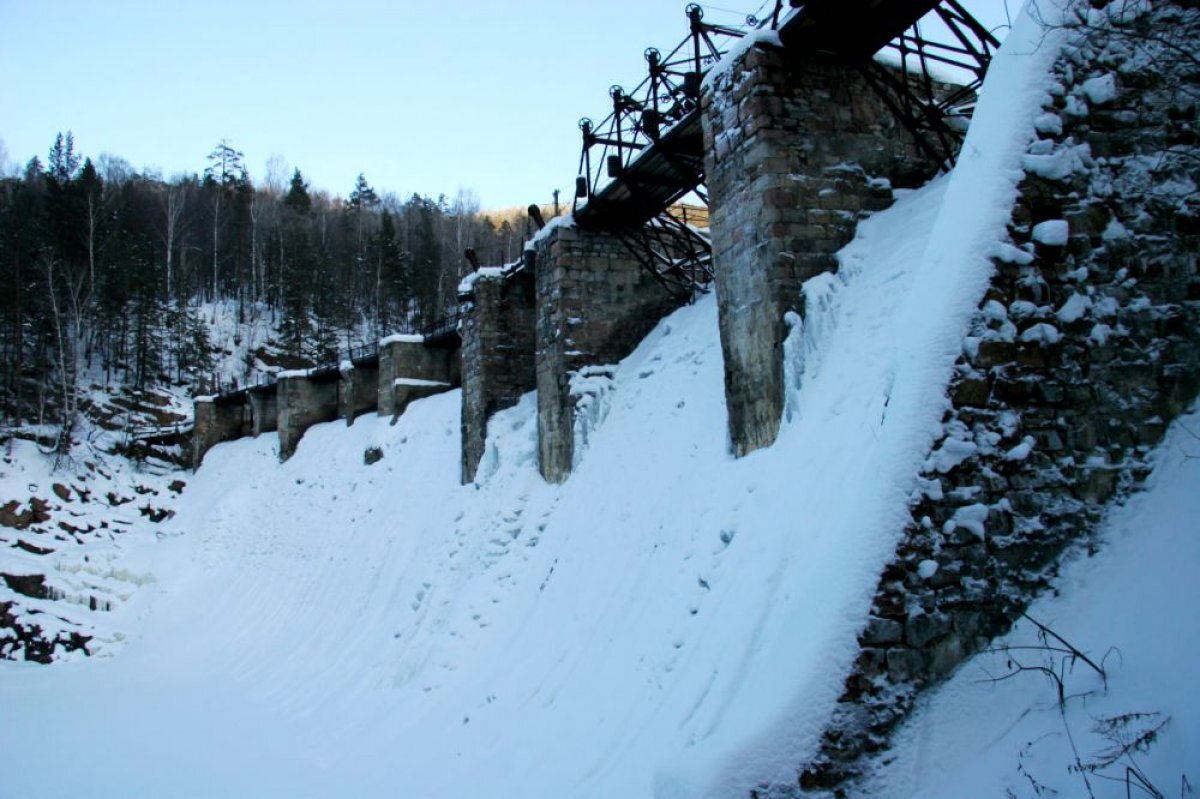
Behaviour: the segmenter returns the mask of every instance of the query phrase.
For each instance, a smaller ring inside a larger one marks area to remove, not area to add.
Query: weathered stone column
[[[339,368],[340,380],[338,395],[338,416],[344,419],[349,427],[357,416],[365,411],[377,408],[379,372],[377,365],[364,361],[357,363],[344,362]]]
[[[280,377],[277,383],[278,391],[278,429],[280,441],[280,456],[284,461],[292,455],[304,431],[315,424],[334,420],[338,417],[339,405],[339,373],[315,375],[294,374]]]
[[[749,48],[732,67],[715,76],[702,101],[711,226],[730,433],[736,456],[774,443],[783,409],[782,343],[786,333],[783,315],[790,309],[803,313],[801,288],[807,278],[838,268],[834,253],[852,239],[857,218],[891,203],[891,181],[910,182],[915,175],[933,173],[917,156],[909,135],[853,68],[810,60],[786,62],[781,50],[762,45]]]
[[[473,307],[462,325],[462,482],[467,483],[473,481],[485,449],[487,420],[496,412],[515,405],[522,395],[535,388],[534,351],[535,296],[532,273],[520,271],[513,274],[480,274],[473,283]]]
[[[243,435],[243,429],[247,407],[240,397],[230,401],[223,401],[216,397],[198,397],[194,403],[193,460],[193,468],[198,468],[206,452],[217,444],[237,439]]]
[[[252,413],[252,425],[251,434],[256,437],[262,433],[277,430],[278,416],[277,389],[272,385],[260,390],[251,390],[247,393]]]
[[[569,387],[571,374],[584,366],[612,364],[627,356],[663,316],[677,308],[681,301],[667,293],[644,268],[632,257],[615,234],[558,225],[536,242],[537,323],[536,328],[536,372],[538,396],[539,469],[546,480],[557,483],[566,479],[572,469],[574,437],[574,403]]]

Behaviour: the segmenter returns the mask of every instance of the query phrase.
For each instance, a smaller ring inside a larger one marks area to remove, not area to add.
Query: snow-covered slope
[[[1027,613],[1090,657],[1108,673],[1106,681],[1083,662],[1063,655],[1061,642],[1040,637],[1034,624],[1024,621],[994,646],[996,651],[977,656],[925,702],[873,778],[869,795],[882,797],[1045,796],[1088,796],[1125,797],[1130,768],[1167,796],[1186,796],[1200,788],[1200,621],[1200,597],[1194,570],[1200,562],[1200,415],[1178,419],[1158,453],[1146,490],[1112,511],[1099,536],[1104,543],[1098,555],[1069,563],[1056,586],[1056,594],[1037,602]],[[1060,709],[1055,682],[1040,667],[1060,675],[1069,698]],[[1131,796],[1150,796],[1135,776],[1129,776]]]
[[[6,667],[0,704],[24,720],[0,732],[2,744],[23,767],[3,776],[6,792],[24,795],[71,750],[78,766],[53,782],[58,795],[112,794],[133,783],[143,792],[205,795],[214,783],[239,794],[326,795],[332,791],[413,796],[693,796],[783,773],[816,740],[821,717],[840,689],[837,663],[850,659],[857,625],[905,509],[905,480],[926,450],[939,410],[894,390],[906,363],[921,361],[928,341],[906,327],[922,316],[918,269],[947,181],[908,196],[867,225],[840,278],[822,285],[823,312],[813,315],[807,358],[787,429],[775,448],[736,462],[727,453],[715,305],[709,298],[667,319],[617,371],[607,411],[571,479],[562,487],[547,486],[536,473],[534,398],[494,418],[479,485],[458,486],[458,393],[416,402],[394,427],[373,417],[311,429],[291,461],[277,464],[273,436],[214,448],[141,568],[158,579],[118,611],[139,636],[117,658],[45,669]],[[363,452],[381,446],[384,460],[364,466]]]
[[[278,464],[274,436],[223,444],[210,452],[154,544],[121,555],[130,572],[155,577],[112,614],[132,638],[117,657],[43,667],[1,663],[0,796],[117,796],[690,797],[743,795],[762,780],[793,781],[795,765],[812,752],[844,680],[879,575],[908,516],[907,498],[945,406],[944,389],[966,323],[987,281],[990,253],[1003,232],[1045,71],[1045,56],[1028,46],[995,62],[1002,89],[988,91],[978,113],[990,126],[969,138],[961,169],[870,219],[842,255],[842,272],[809,282],[807,318],[788,341],[789,415],[776,445],[735,462],[728,453],[715,305],[709,297],[665,320],[615,372],[610,389],[598,395],[577,469],[563,486],[546,485],[537,474],[534,397],[493,418],[478,483],[459,486],[459,394],[414,402],[395,426],[373,417],[309,429],[292,460]],[[363,453],[381,447],[384,458],[367,466]]]
[[[6,667],[0,703],[24,721],[0,731],[0,741],[22,767],[3,776],[6,792],[24,795],[71,750],[77,767],[53,780],[58,795],[112,794],[133,783],[141,792],[204,795],[217,783],[238,794],[327,795],[332,791],[413,796],[691,796],[728,792],[786,772],[815,742],[823,716],[836,697],[875,578],[905,514],[906,486],[933,433],[939,390],[896,389],[913,363],[922,363],[942,320],[925,311],[920,267],[948,180],[909,195],[864,226],[839,278],[818,284],[822,310],[810,316],[801,380],[778,446],[736,462],[727,453],[715,306],[710,298],[667,319],[617,371],[606,410],[573,477],[561,488],[547,485],[537,476],[534,398],[494,418],[479,485],[458,486],[458,394],[416,402],[394,427],[376,418],[312,428],[291,461],[277,465],[273,437],[235,442],[213,449],[142,568],[158,580],[118,611],[139,637],[116,659],[46,669]],[[362,453],[382,446],[384,460],[367,467]]]

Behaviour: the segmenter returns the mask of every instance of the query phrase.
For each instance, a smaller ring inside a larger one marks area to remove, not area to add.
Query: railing
[[[207,384],[210,389],[208,393],[217,396],[227,396],[240,392],[249,391],[269,386],[277,382],[274,374],[263,374],[252,380],[239,381],[235,378],[225,380],[215,377]]]
[[[347,361],[353,362],[378,356],[379,348],[378,341],[375,341],[342,351],[338,362]]]
[[[412,335],[420,335],[428,339],[433,339],[445,336],[457,330],[459,323],[466,316],[457,306],[454,310],[446,312],[444,316],[426,324],[418,326],[413,326],[406,332]]]
[[[340,350],[336,358],[325,360],[305,370],[306,375],[321,374],[339,370],[341,363],[348,361],[352,363],[377,357],[380,345],[376,341]],[[212,388],[211,394],[221,398],[230,398],[236,395],[269,388],[277,382],[278,378],[276,373],[264,373],[251,381],[225,380],[215,379],[209,384]]]
[[[126,428],[125,433],[127,440],[131,442],[144,441],[171,436],[177,436],[192,432],[194,425],[194,420],[189,419],[164,426],[143,426]]]

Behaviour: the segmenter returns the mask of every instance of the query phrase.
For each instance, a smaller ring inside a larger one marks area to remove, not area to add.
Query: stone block
[[[866,646],[876,646],[899,643],[903,638],[904,626],[901,622],[876,616],[871,616],[866,627],[860,637],[860,643]]]

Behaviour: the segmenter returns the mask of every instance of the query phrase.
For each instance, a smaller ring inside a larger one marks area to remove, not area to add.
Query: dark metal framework
[[[688,36],[665,56],[657,48],[647,48],[644,53],[648,68],[648,75],[631,92],[616,84],[608,90],[613,110],[597,124],[585,116],[579,123],[583,145],[577,174],[575,208],[580,200],[589,199],[609,180],[617,178],[640,151],[661,140],[664,133],[698,107],[703,76],[729,48],[730,43],[746,35],[748,29],[707,23],[703,18],[703,9],[693,2],[685,8],[689,23]],[[753,17],[747,17],[747,26],[756,27],[763,24]],[[777,20],[781,0],[776,5],[776,11],[768,21]]]
[[[734,27],[705,23],[701,6],[694,3],[686,7],[689,35],[665,56],[655,48],[645,50],[648,76],[630,92],[614,85],[609,92],[613,110],[598,124],[584,117],[579,124],[583,139],[573,209],[612,188],[609,184],[622,183],[634,202],[648,206],[649,223],[633,225],[610,224],[630,252],[670,294],[689,299],[709,288],[712,278],[711,247],[707,236],[671,217],[664,208],[692,190],[706,206],[702,157],[664,141],[670,131],[695,126],[703,78],[735,41],[758,29],[778,30],[792,20],[837,15],[838,0],[776,0],[767,19],[747,17],[745,26]],[[899,69],[878,62],[871,53],[854,60],[867,81],[909,131],[922,152],[947,168],[953,164],[966,126],[998,40],[955,0],[932,0],[928,6],[950,32],[951,42],[933,41],[922,34],[920,21],[883,47],[899,56]],[[930,71],[940,65],[973,76],[967,85],[956,86],[936,81]],[[647,149],[671,167],[642,170],[628,168]],[[663,181],[673,182],[669,188],[657,185]]]
[[[692,302],[698,294],[707,292],[713,281],[711,241],[706,233],[689,225],[671,213],[669,209],[662,212],[649,222],[637,228],[616,231],[626,249],[639,263],[670,295],[681,301]]]
[[[872,58],[858,64],[862,75],[908,130],[923,153],[947,169],[953,165],[980,88],[994,52],[999,48],[999,41],[955,0],[942,0],[932,11],[948,29],[953,39],[950,43],[934,41],[923,36],[919,22],[883,48],[899,56],[899,70]],[[967,84],[958,86],[938,82],[931,76],[931,68],[948,67],[973,76]]]
[[[458,305],[445,311],[442,317],[422,326],[413,326],[408,329],[408,334],[424,336],[427,344],[433,345],[449,341],[457,336],[459,324],[465,316]]]

